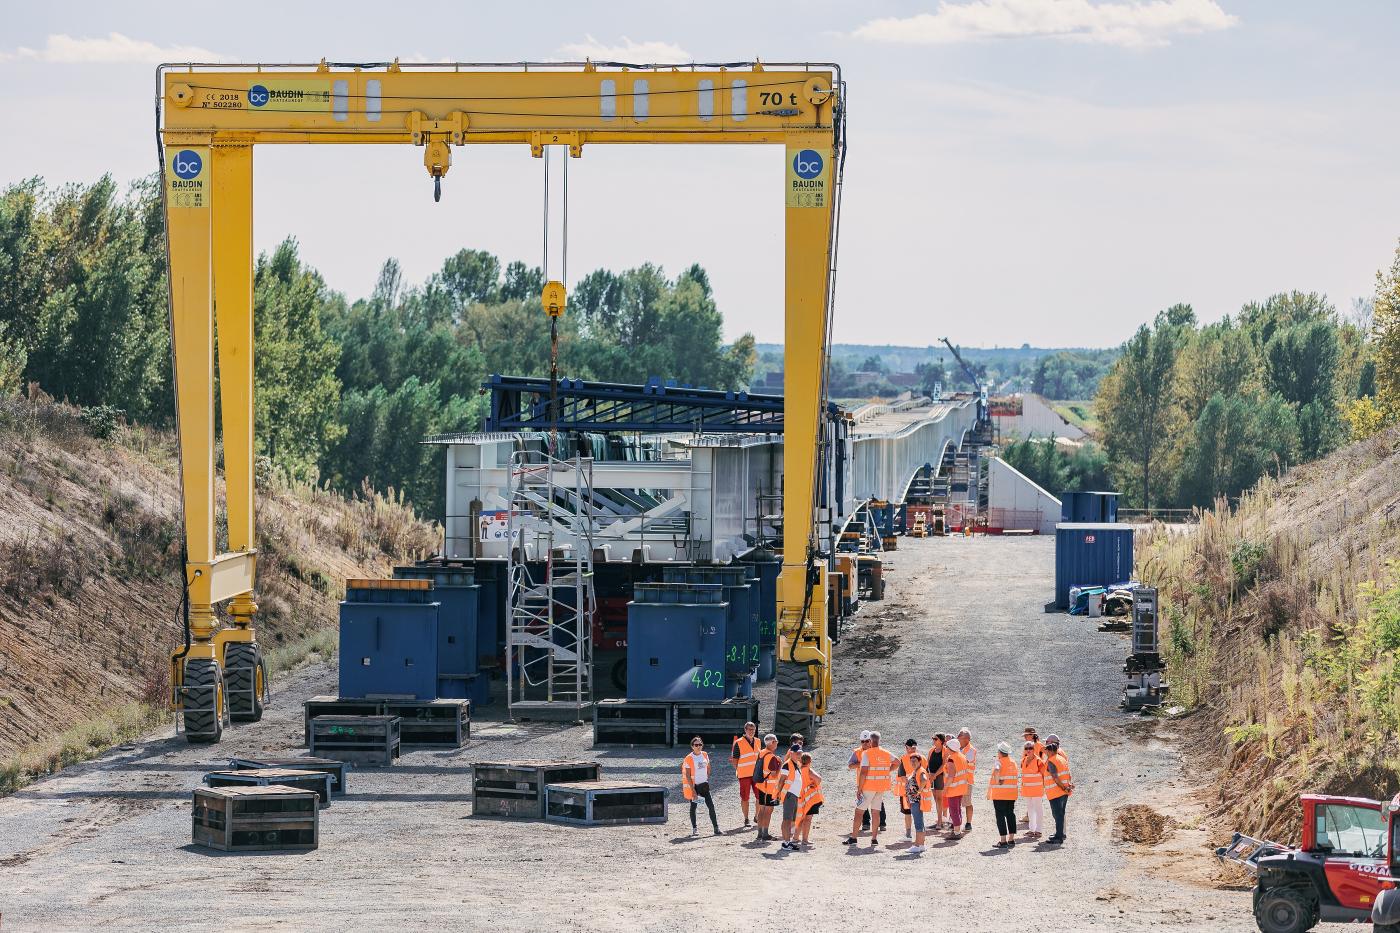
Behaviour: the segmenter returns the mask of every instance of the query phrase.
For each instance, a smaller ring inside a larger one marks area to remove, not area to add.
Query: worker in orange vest
[[[944,749],[944,764],[946,779],[944,792],[948,810],[950,829],[949,838],[956,839],[961,836],[962,814],[962,803],[970,791],[971,775],[967,761],[962,753],[959,740],[955,738],[947,742]]]
[[[691,740],[691,753],[686,756],[682,763],[683,795],[690,804],[690,820],[692,828],[692,836],[698,835],[697,820],[697,798],[704,798],[712,824],[714,836],[722,835],[718,826],[716,812],[710,791],[710,756],[705,752],[702,739],[697,736]]]
[[[1055,823],[1055,833],[1045,841],[1057,845],[1065,842],[1065,814],[1068,800],[1074,789],[1068,757],[1061,751],[1058,736],[1052,734],[1047,737],[1045,744],[1045,760],[1047,780],[1045,786],[1045,795],[1049,803]]]
[[[893,789],[900,802],[901,811],[904,816],[905,826],[905,839],[913,839],[912,829],[913,819],[912,808],[907,795],[908,780],[913,776],[914,771],[913,758],[917,756],[922,762],[922,757],[918,752],[917,741],[913,738],[906,740],[904,754],[900,757],[895,780],[893,782]]]
[[[796,829],[799,818],[798,813],[802,796],[805,790],[805,775],[802,765],[802,758],[806,756],[810,760],[810,756],[805,755],[800,744],[792,744],[789,748],[781,774],[778,795],[782,808],[782,849],[796,850]]]
[[[869,748],[871,732],[866,730],[860,733],[859,743],[853,750],[848,761],[848,771],[858,772],[861,755]],[[884,830],[887,826],[885,809],[882,801],[878,816],[879,821],[878,825],[880,830]],[[862,819],[862,829],[870,828],[871,813],[867,810]]]
[[[973,817],[972,788],[975,782],[975,773],[977,765],[977,749],[971,743],[971,737],[969,729],[965,727],[958,732],[961,753],[967,762],[967,783],[963,803],[966,810],[964,832],[971,832]]]
[[[989,781],[987,797],[993,802],[1000,840],[994,846],[998,848],[1014,848],[1016,823],[1015,804],[1018,797],[1020,774],[1018,763],[1012,757],[1012,748],[1007,742],[1000,742],[997,747],[997,755]]]
[[[820,774],[811,768],[812,756],[804,752],[801,758],[801,763],[806,779],[805,788],[799,803],[799,824],[800,844],[805,847],[810,847],[810,834],[813,817],[819,813],[824,799],[821,789],[822,778]]]
[[[747,829],[752,825],[750,821],[750,800],[753,789],[753,772],[762,746],[756,734],[756,723],[746,721],[742,735],[734,738],[731,748],[730,762],[734,767],[739,786],[739,790],[744,821],[743,826]]]
[[[778,742],[776,735],[767,733],[764,738],[764,746],[760,751],[755,765],[753,785],[757,798],[757,807],[755,821],[758,827],[758,841],[771,841],[772,837],[769,830],[773,809],[777,801],[776,797],[781,764],[781,760],[776,753]]]
[[[1021,797],[1025,800],[1027,812],[1028,838],[1038,839],[1042,836],[1040,829],[1043,816],[1042,809],[1042,802],[1044,798],[1045,764],[1037,750],[1037,742],[1028,739],[1023,744],[1023,751],[1020,765],[1021,783]]]
[[[902,779],[905,784],[905,799],[909,805],[915,830],[914,845],[908,849],[906,853],[918,855],[925,851],[926,831],[925,820],[928,813],[932,812],[933,806],[932,780],[922,756],[916,752],[908,755],[910,769],[908,778]]]
[[[860,830],[862,814],[869,813],[871,817],[871,848],[876,847],[880,844],[878,838],[879,826],[876,814],[885,793],[890,790],[892,776],[895,766],[895,758],[890,752],[880,746],[880,732],[871,731],[869,746],[861,755],[857,776],[857,797],[851,834],[843,844],[854,845]]]

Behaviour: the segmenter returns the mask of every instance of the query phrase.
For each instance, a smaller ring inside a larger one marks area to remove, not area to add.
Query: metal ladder
[[[592,560],[594,545],[592,519],[585,504],[592,501],[592,458],[576,456],[566,461],[536,451],[517,451],[512,455],[509,477],[509,623],[507,633],[507,694],[511,718],[581,721],[590,713],[593,702],[592,621],[596,605]]]

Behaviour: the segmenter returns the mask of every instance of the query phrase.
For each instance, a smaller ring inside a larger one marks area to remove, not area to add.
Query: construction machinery
[[[1300,845],[1290,846],[1235,833],[1230,844],[1215,851],[1218,859],[1240,865],[1257,875],[1252,899],[1255,918],[1261,933],[1303,933],[1321,922],[1372,923],[1375,933],[1400,933],[1400,840],[1396,839],[1400,828],[1400,794],[1387,803],[1364,798],[1304,793],[1300,798],[1303,814]]]
[[[1123,670],[1128,680],[1122,695],[1121,705],[1125,710],[1137,711],[1147,707],[1160,707],[1171,687],[1164,679],[1166,661],[1159,649],[1158,592],[1156,588],[1139,586],[1131,590],[1131,628],[1132,652],[1125,662]]]
[[[331,63],[297,65],[178,64],[158,67],[156,107],[167,243],[185,546],[184,645],[172,655],[172,698],[189,741],[217,741],[229,720],[259,718],[267,680],[255,626],[256,549],[254,503],[253,154],[257,145],[411,145],[419,149],[437,201],[455,148],[476,144],[519,145],[548,165],[547,151],[562,146],[573,159],[593,145],[762,144],[781,147],[785,229],[785,402],[777,730],[806,732],[825,711],[832,687],[825,593],[829,556],[821,553],[814,514],[844,155],[844,90],[838,65],[737,63],[664,66],[621,63],[405,64],[394,62]],[[226,493],[227,548],[216,547],[215,347]],[[565,275],[549,277],[547,211],[543,304],[552,325],[566,309]],[[551,363],[551,413],[557,417],[557,372]]]

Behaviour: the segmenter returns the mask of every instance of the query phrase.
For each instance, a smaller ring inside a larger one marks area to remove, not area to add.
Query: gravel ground
[[[735,930],[778,921],[773,908],[792,902],[805,929],[870,923],[872,907],[895,929],[927,928],[942,898],[958,913],[945,924],[975,931],[1024,924],[1043,930],[1253,930],[1248,895],[1190,882],[1209,858],[1168,728],[1117,711],[1125,642],[1081,619],[1041,612],[1052,591],[1053,540],[1047,538],[901,539],[884,603],[866,604],[837,654],[837,693],[815,752],[829,800],[813,831],[814,850],[788,854],[740,829],[737,786],[717,749],[717,800],[726,836],[691,839],[677,773],[682,752],[591,748],[590,729],[503,723],[499,709],[482,711],[463,750],[408,752],[394,768],[352,772],[349,795],[322,812],[321,848],[306,854],[224,855],[190,847],[189,796],[205,771],[235,752],[299,753],[302,699],[335,690],[330,667],[311,668],[277,693],[263,722],[236,728],[217,749],[193,747],[164,734],[41,782],[0,802],[0,922],[4,929],[246,929],[276,927],[299,930],[454,928],[668,930],[693,919],[708,930]],[[967,725],[980,751],[974,832],[960,841],[935,839],[923,857],[906,855],[897,811],[879,849],[842,846],[854,794],[845,761],[861,728],[879,728],[890,745]],[[669,824],[593,829],[472,818],[469,765],[479,759],[576,757],[600,759],[607,777],[650,780],[673,788]],[[982,796],[997,740],[1014,740],[1027,722],[1063,737],[1079,788],[1070,805],[1070,841],[1063,847],[996,850],[991,805]],[[1119,841],[1115,813],[1130,804],[1133,825],[1159,825],[1142,807],[1154,807],[1166,817],[1167,847]],[[765,720],[771,721],[772,687],[760,692]]]

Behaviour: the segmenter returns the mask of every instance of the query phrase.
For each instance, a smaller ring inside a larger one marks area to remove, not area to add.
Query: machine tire
[[[871,593],[870,597],[871,601],[880,601],[884,599],[885,583],[883,575],[876,577],[871,588]]]
[[[1389,924],[1373,924],[1373,933],[1400,933],[1400,923],[1393,923]]]
[[[1255,902],[1255,919],[1261,933],[1305,933],[1316,925],[1319,915],[1317,899],[1309,893],[1294,887],[1279,887],[1262,892]]]
[[[224,722],[223,711],[215,708],[223,686],[222,672],[217,662],[211,659],[192,659],[186,661],[184,669],[183,714],[184,729],[187,741],[192,744],[217,743],[221,739]]]
[[[610,673],[610,679],[615,688],[625,696],[627,687],[627,660],[625,656],[620,658],[612,665]]]
[[[255,722],[261,720],[264,710],[262,691],[259,680],[266,684],[265,666],[257,643],[232,642],[225,646],[224,669],[227,675],[226,684],[226,695],[230,720],[242,722]]]
[[[779,659],[776,666],[777,701],[774,722],[774,732],[783,742],[791,733],[800,733],[811,743],[815,741],[816,722],[814,715],[809,712],[793,712],[797,704],[796,699],[788,700],[793,694],[788,692],[811,691],[812,685],[807,665]]]

